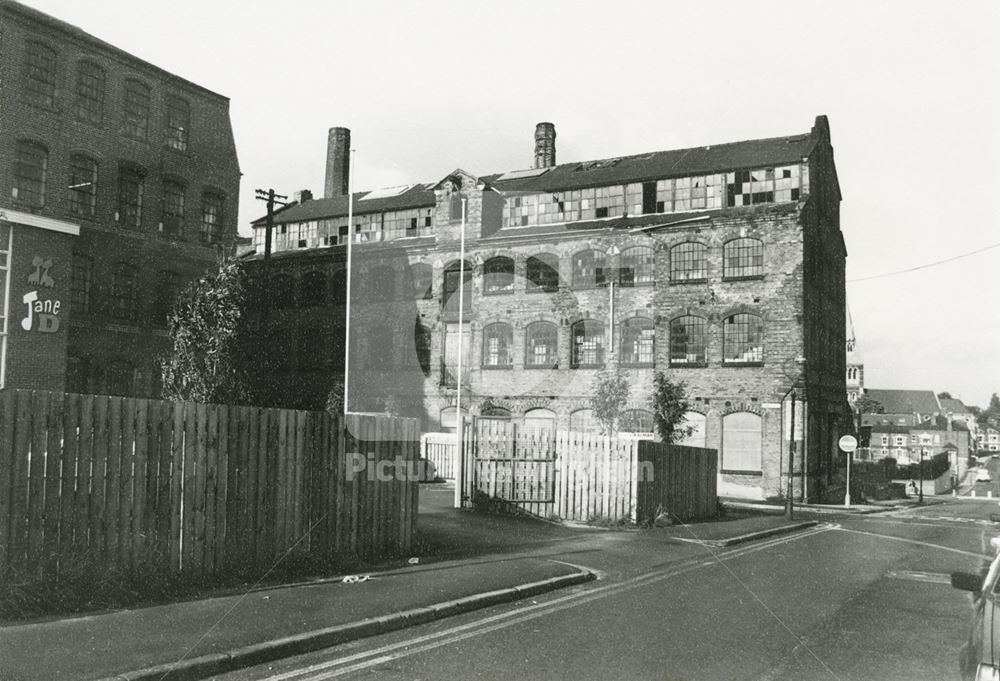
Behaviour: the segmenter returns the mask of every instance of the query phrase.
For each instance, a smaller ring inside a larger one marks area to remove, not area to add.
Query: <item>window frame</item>
[[[483,327],[482,336],[482,350],[481,365],[482,369],[499,370],[508,370],[513,369],[513,361],[514,357],[513,348],[513,328],[510,324],[503,322],[494,322]],[[492,340],[497,340],[497,347],[494,353],[488,346]],[[489,361],[491,357],[496,357],[496,361]]]
[[[13,188],[16,192],[15,201],[19,204],[36,208],[43,208],[46,204],[46,194],[48,174],[49,150],[45,145],[30,139],[22,139],[15,144],[14,167],[14,183]],[[26,193],[31,198],[24,198]]]
[[[122,108],[123,134],[131,138],[141,141],[149,141],[149,125],[151,106],[151,89],[146,83],[135,78],[126,78],[123,87],[123,103]]]
[[[166,96],[165,111],[165,146],[176,151],[187,152],[190,135],[191,109],[188,100],[176,95],[171,94]]]
[[[669,280],[671,284],[702,283],[708,280],[708,246],[698,241],[686,241],[674,245],[670,250],[670,271]],[[701,276],[692,276],[693,273]]]
[[[526,262],[526,293],[553,293],[558,292],[560,283],[559,264],[559,255],[547,252],[543,252],[527,257]]]
[[[54,108],[57,90],[58,53],[55,49],[38,40],[28,40],[26,46],[24,68],[23,92],[25,101],[32,105],[50,109]]]
[[[751,237],[740,237],[727,241],[723,246],[723,281],[727,281],[764,278],[764,245],[762,240]]]
[[[669,366],[682,368],[703,367],[708,366],[708,322],[706,318],[695,315],[681,315],[669,321],[669,335],[668,362]],[[683,348],[684,359],[680,359],[681,347],[676,331],[682,324],[686,336]],[[688,359],[690,355],[695,355],[694,359]],[[696,352],[691,352],[692,346]],[[694,341],[690,340],[693,335]]]
[[[159,231],[162,235],[174,237],[183,237],[185,232],[185,214],[187,187],[181,180],[174,178],[165,178],[162,183],[162,199]]]
[[[139,268],[129,263],[123,262],[117,262],[113,265],[111,285],[110,315],[113,319],[132,322],[137,318],[138,294],[138,278]]]
[[[619,257],[619,269],[617,278],[620,286],[625,287],[648,286],[656,285],[656,272],[655,251],[651,246],[637,245],[622,250]],[[626,272],[631,274],[630,280],[626,280]],[[632,264],[627,268],[626,263]],[[634,255],[641,252],[643,255]],[[644,261],[648,256],[648,262]]]
[[[146,172],[141,167],[129,164],[120,164],[118,174],[116,205],[116,221],[125,228],[139,231],[142,227]],[[131,188],[135,189],[134,194],[130,194],[125,191]]]
[[[509,256],[498,255],[486,260],[483,265],[483,295],[505,295],[514,293],[515,267],[515,260]]]
[[[79,120],[95,124],[103,122],[103,117],[107,78],[106,71],[103,67],[89,60],[80,60],[77,64],[74,88],[74,115]]]
[[[559,326],[552,322],[543,320],[538,320],[527,325],[525,329],[525,350],[524,369],[558,369],[559,361]],[[541,362],[535,361],[537,354],[533,352],[537,344],[532,341],[540,337],[545,341],[547,336],[551,341],[551,352],[545,352],[546,361]],[[538,333],[544,328],[544,332]]]
[[[610,280],[607,254],[603,251],[596,249],[587,249],[574,253],[572,265],[572,287],[576,290],[599,288],[607,285]],[[585,258],[587,262],[582,262],[580,258]]]
[[[723,333],[723,351],[722,362],[724,366],[762,366],[764,362],[764,321],[762,317],[753,313],[739,312],[726,317],[722,319]],[[741,349],[737,356],[747,354],[747,350],[754,351],[755,332],[758,345],[759,359],[740,359],[732,357],[734,345],[738,344]],[[734,332],[738,335],[734,338],[730,335]],[[731,329],[729,327],[741,327]]]
[[[654,321],[649,318],[637,316],[628,319],[622,322],[620,332],[620,349],[619,360],[622,366],[635,367],[655,367],[656,349],[656,330]],[[646,339],[645,332],[650,332],[648,350],[645,354],[641,347]],[[625,349],[630,344],[635,351]]]
[[[576,322],[571,326],[570,361],[570,369],[602,368],[606,363],[605,344],[606,331],[605,324],[597,320],[591,319],[584,319]],[[581,347],[589,342],[594,342],[595,346],[592,351],[595,354],[593,362],[582,362],[581,352],[591,352],[591,351]]]
[[[202,191],[200,206],[200,239],[203,244],[215,244],[223,242],[223,223],[225,199],[221,193],[210,190]]]
[[[70,154],[69,164],[70,174],[68,186],[69,196],[69,210],[74,216],[87,218],[95,216],[99,174],[99,164],[97,160],[87,154],[79,153]],[[90,190],[83,189],[89,185]],[[85,167],[85,162],[90,167]]]

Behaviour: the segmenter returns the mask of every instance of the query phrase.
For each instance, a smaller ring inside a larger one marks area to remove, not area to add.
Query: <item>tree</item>
[[[997,393],[993,393],[990,399],[989,406],[978,414],[977,419],[978,424],[983,427],[989,427],[996,428],[1000,427],[1000,398]]]
[[[172,354],[161,363],[164,398],[168,399],[226,403],[246,403],[248,396],[248,385],[241,361],[240,347],[243,339],[246,290],[245,275],[240,260],[231,257],[222,259],[215,273],[204,276],[188,285],[178,297],[168,318],[169,334],[173,344]]]
[[[884,413],[884,408],[881,403],[867,395],[860,395],[854,404],[855,410],[865,414],[877,414]]]
[[[937,395],[938,399],[952,399],[951,393],[947,392],[942,392]]]
[[[338,379],[333,384],[328,394],[325,409],[329,415],[340,418],[344,413],[344,398],[345,386],[344,381]]]
[[[616,372],[601,371],[595,377],[592,389],[593,393],[590,402],[593,413],[600,425],[602,434],[609,435],[617,431],[619,421],[627,401],[630,389],[627,379]]]
[[[663,443],[674,443],[692,434],[694,427],[681,425],[686,421],[685,414],[691,409],[686,397],[686,386],[684,382],[673,383],[663,372],[657,371],[654,376],[654,391],[650,399],[651,406],[657,431]]]

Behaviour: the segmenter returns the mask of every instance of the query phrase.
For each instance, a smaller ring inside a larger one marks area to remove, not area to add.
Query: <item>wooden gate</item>
[[[556,464],[555,430],[543,427],[529,427],[503,420],[475,417],[467,433],[466,442],[472,490],[500,500],[522,503],[553,503],[555,498]]]

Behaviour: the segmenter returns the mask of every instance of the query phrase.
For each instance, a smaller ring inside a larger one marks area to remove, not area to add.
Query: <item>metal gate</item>
[[[555,430],[547,427],[531,427],[505,420],[475,417],[466,435],[468,470],[471,475],[472,489],[493,498],[512,502],[553,503],[555,499],[556,465]]]

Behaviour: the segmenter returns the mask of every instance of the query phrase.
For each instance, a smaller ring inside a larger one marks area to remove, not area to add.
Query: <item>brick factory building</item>
[[[622,431],[648,436],[653,429],[649,402],[655,370],[686,383],[694,431],[688,443],[717,448],[721,453],[720,494],[760,498],[778,496],[785,488],[793,388],[797,388],[796,436],[808,457],[794,461],[797,496],[805,479],[812,499],[834,484],[838,437],[852,430],[846,396],[845,244],[839,227],[840,194],[827,118],[820,116],[807,134],[557,165],[555,128],[550,122],[537,125],[533,168],[483,176],[457,169],[435,182],[353,194],[348,198],[349,130],[330,129],[325,197],[313,200],[307,191],[273,217],[273,256],[264,263],[265,219],[254,222],[256,254],[247,259],[256,275],[270,279],[267,325],[273,340],[268,354],[276,369],[266,375],[277,402],[300,407],[320,407],[333,383],[344,374],[347,238],[354,233],[351,281],[349,403],[352,410],[387,410],[422,418],[426,431],[453,428],[456,422],[459,346],[462,350],[462,413],[575,430],[596,429],[589,402],[594,377],[601,369],[622,371],[632,388]],[[465,227],[464,311],[458,306],[462,223]]]
[[[240,174],[229,116],[229,100],[133,56],[73,26],[11,0],[0,0],[0,99],[3,103],[3,124],[0,130],[0,255],[5,296],[0,381],[7,387],[150,396],[159,394],[158,358],[169,348],[165,325],[166,313],[180,287],[215,265],[219,249],[231,250],[237,228],[237,208]]]

